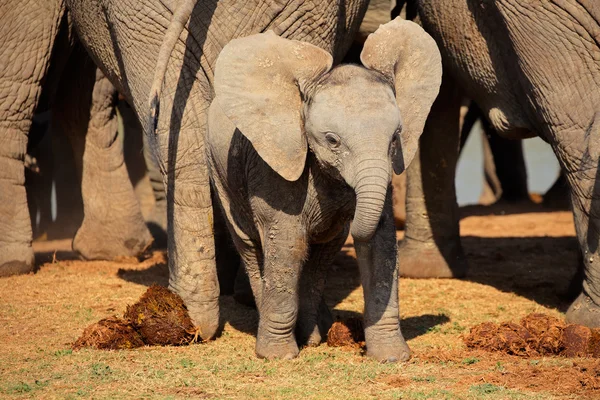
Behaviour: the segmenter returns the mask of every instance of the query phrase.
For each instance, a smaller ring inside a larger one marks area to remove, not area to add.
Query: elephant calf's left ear
[[[307,145],[301,113],[302,107],[301,91],[329,70],[332,65],[332,58],[329,53],[311,44],[282,38],[270,31],[264,33],[233,40],[224,47],[217,60],[215,72],[215,99],[225,114],[251,143],[259,155],[269,166],[286,180],[295,181],[303,174],[307,151]]]
[[[400,148],[393,162],[395,172],[399,173],[410,164],[418,148],[418,143],[431,107],[438,94],[441,83],[442,73],[441,55],[433,38],[418,25],[399,17],[381,26],[372,34],[368,36],[361,54],[361,61],[366,68],[379,71],[394,83],[396,94],[396,99],[403,121],[403,129],[401,133]]]

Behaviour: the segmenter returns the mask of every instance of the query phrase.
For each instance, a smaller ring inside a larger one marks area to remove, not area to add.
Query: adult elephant
[[[170,288],[182,296],[203,340],[215,336],[219,321],[218,288],[213,231],[213,209],[204,150],[204,138],[208,107],[212,99],[213,66],[222,47],[232,39],[271,29],[283,37],[306,41],[332,53],[337,61],[345,53],[366,9],[367,0],[291,1],[257,0],[246,2],[227,0],[164,2],[157,1],[131,2],[119,0],[96,1],[90,0],[9,1],[1,12],[4,37],[12,38],[2,46],[1,94],[4,125],[2,136],[12,147],[2,154],[1,163],[12,166],[9,177],[6,168],[1,168],[2,178],[10,178],[10,187],[21,185],[3,201],[15,204],[12,212],[27,213],[22,185],[22,163],[32,114],[43,85],[48,79],[50,61],[60,49],[73,43],[73,28],[95,62],[132,106],[146,132],[157,132],[148,139],[155,150],[167,188]],[[28,230],[25,217],[0,225],[2,238],[10,232]],[[160,115],[155,124],[147,118],[151,88],[154,105],[160,100]],[[13,257],[19,262],[30,262],[31,252]],[[167,90],[157,96],[156,89],[163,81]],[[6,268],[4,253],[0,268]],[[23,31],[22,26],[32,27]]]
[[[402,246],[401,263],[404,275],[448,277],[465,275],[466,264],[460,243],[454,184],[454,173],[458,151],[459,87],[476,102],[494,129],[506,138],[524,138],[538,135],[551,144],[569,183],[578,240],[584,257],[585,277],[582,293],[567,312],[567,320],[590,326],[600,326],[600,246],[599,191],[596,184],[600,151],[600,47],[598,41],[600,17],[600,5],[590,0],[556,0],[540,2],[527,2],[511,0],[424,0],[415,2],[422,25],[436,40],[441,50],[445,73],[440,95],[434,105],[421,140],[421,152],[409,169],[407,203],[408,214],[406,238]]]
[[[28,212],[23,161],[27,148],[28,138],[35,109],[52,109],[54,128],[63,131],[70,140],[75,151],[75,163],[83,191],[85,214],[84,220],[74,239],[73,248],[86,258],[92,259],[139,254],[152,240],[143,219],[124,165],[121,142],[116,140],[117,123],[114,111],[117,94],[110,82],[99,72],[80,46],[73,46],[74,38],[68,28],[69,22],[64,12],[64,6],[58,2],[4,2],[0,7],[0,173],[0,276],[30,272],[34,266],[31,220]]]

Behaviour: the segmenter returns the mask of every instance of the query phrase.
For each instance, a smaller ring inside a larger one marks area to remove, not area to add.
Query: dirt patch
[[[600,360],[583,360],[568,366],[541,366],[526,364],[505,365],[500,369],[482,375],[470,377],[461,380],[457,383],[457,387],[465,386],[477,388],[486,385],[503,389],[512,389],[551,393],[557,395],[577,395],[577,398],[597,398],[600,387]]]
[[[327,341],[328,346],[333,347],[345,347],[343,346],[358,347],[363,346],[365,341],[363,321],[358,318],[348,318],[347,320],[334,322],[328,332]]]
[[[395,388],[402,388],[410,385],[410,384],[414,382],[409,378],[405,377],[401,375],[393,375],[389,376],[384,377],[386,378],[381,379],[381,382]]]
[[[508,322],[498,324],[490,322],[486,322],[473,327],[468,334],[463,337],[463,342],[470,348],[501,352],[517,356],[532,357],[543,355],[558,355],[566,357],[600,357],[600,330],[578,325],[567,325],[558,319],[544,314],[532,313],[523,318],[519,324]]]
[[[84,347],[115,350],[128,349],[149,345],[156,345],[163,346],[188,344],[196,339],[195,329],[182,299],[166,288],[154,284],[143,294],[138,302],[133,305],[127,307],[123,319],[115,317],[106,318],[87,327],[80,338],[73,345],[73,349],[80,349]]]

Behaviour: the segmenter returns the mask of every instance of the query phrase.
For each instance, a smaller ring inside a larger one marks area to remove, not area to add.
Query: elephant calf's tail
[[[168,27],[159,51],[150,92],[149,103],[150,108],[148,129],[149,137],[152,141],[156,134],[157,127],[160,108],[160,99],[162,88],[168,65],[172,52],[185,26],[191,15],[197,0],[181,0],[174,12],[170,23]]]

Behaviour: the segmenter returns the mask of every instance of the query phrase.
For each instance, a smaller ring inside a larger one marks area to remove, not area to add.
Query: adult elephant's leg
[[[148,247],[152,239],[147,229],[124,162],[122,141],[117,138],[118,133],[116,111],[117,92],[112,85],[95,66],[81,47],[77,45],[66,67],[53,111],[54,121],[69,137],[73,145],[81,183],[84,211],[84,219],[73,240],[73,249],[87,259],[112,259],[119,256],[137,256]]]
[[[207,84],[198,79],[187,76],[188,70],[184,68],[181,73],[184,77],[177,83],[170,82],[176,88],[174,108],[171,98],[161,102],[161,115],[165,118],[159,118],[158,134],[156,138],[148,138],[159,163],[159,167],[166,185],[167,203],[167,240],[169,260],[169,289],[181,296],[198,331],[200,337],[205,340],[213,338],[219,329],[220,316],[219,307],[219,288],[216,264],[214,233],[214,219],[210,183],[204,145],[209,99],[200,87]]]
[[[439,94],[434,104],[420,140],[420,150],[407,171],[407,194],[406,207],[407,213],[405,237],[399,249],[400,272],[402,276],[418,278],[448,278],[465,276],[467,269],[467,263],[460,243],[458,207],[456,202],[455,185],[454,180],[459,147],[459,113],[461,97],[453,82],[445,74]]]
[[[481,133],[484,175],[483,189],[479,199],[479,203],[484,204],[491,204],[497,201],[500,197],[502,193],[502,188],[496,172],[496,167],[486,132],[482,128]],[[467,141],[470,136],[477,121],[481,121],[485,118],[477,105],[472,101],[470,101],[468,107],[461,108],[460,143],[459,158]],[[462,115],[465,108],[466,110],[463,117]]]
[[[152,198],[145,198],[140,201],[143,205],[144,201],[152,200],[152,207],[146,218],[146,223],[153,238],[153,247],[158,248],[166,248],[167,244],[167,217],[166,194],[165,187],[159,167],[142,127],[133,109],[124,99],[120,99],[118,103],[118,108],[122,121],[125,134],[126,143],[130,145],[134,144],[138,146],[133,149],[125,149],[134,151],[138,154],[125,154],[130,178],[135,187],[136,183],[135,176],[139,179],[146,173],[147,173],[152,193]],[[140,165],[130,165],[129,161],[138,161],[140,150],[143,157],[141,164],[144,173],[140,173],[139,169]],[[141,145],[138,140],[142,142]]]
[[[580,324],[590,327],[600,327],[600,176],[599,172],[600,154],[597,148],[597,142],[600,132],[600,122],[596,113],[596,119],[588,130],[589,140],[588,148],[583,156],[577,172],[566,172],[567,179],[571,188],[571,199],[577,236],[583,257],[583,268],[584,276],[582,292],[569,308],[566,314],[567,322]],[[566,154],[564,150],[556,152],[563,165],[570,165],[572,154]]]
[[[41,93],[42,83],[47,77],[51,54],[64,12],[64,7],[57,1],[38,2],[34,1],[8,1],[0,4],[0,277],[29,272],[34,269],[34,253],[31,245],[32,239],[32,230],[26,197],[24,159],[27,148],[27,136],[31,126],[33,115]]]
[[[398,267],[396,234],[393,217],[391,190],[388,190],[386,200],[380,222],[373,238],[368,242],[354,242],[364,293],[364,316],[365,336],[368,355],[382,362],[406,361],[410,355],[410,351],[402,335],[400,328],[398,293]]]
[[[569,188],[567,180],[565,174],[561,171],[559,175],[554,183],[543,196],[543,205],[550,208],[566,210],[570,209],[571,207],[569,195]]]
[[[154,197],[154,204],[147,221],[148,227],[155,241],[154,246],[162,248],[167,246],[167,200],[164,182],[158,166],[158,163],[148,142],[146,135],[143,135],[144,145],[143,154],[148,172],[148,176]]]
[[[310,245],[309,257],[301,273],[299,295],[299,312],[296,327],[296,337],[299,344],[313,346],[319,345],[323,339],[327,338],[327,333],[333,321],[329,308],[325,303],[323,296],[325,289],[327,275],[335,258],[348,236],[348,228],[345,228],[338,236],[328,243]]]
[[[501,188],[501,194],[500,199],[511,202],[526,201],[530,201],[527,183],[527,173],[521,139],[508,139],[500,137],[489,123],[485,117],[481,119],[483,131],[488,141],[493,161],[494,167],[493,171],[497,177]],[[492,172],[486,168],[486,180],[488,175],[492,176]]]
[[[496,166],[489,139],[485,131],[481,130],[481,136],[482,144],[484,177],[482,193],[479,198],[479,203],[486,205],[493,204],[501,198],[502,194],[502,186],[497,174],[496,173]]]

